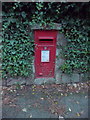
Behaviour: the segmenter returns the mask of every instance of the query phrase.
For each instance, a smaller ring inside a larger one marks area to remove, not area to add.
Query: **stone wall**
[[[67,44],[67,40],[66,40],[64,35],[58,32],[57,38],[57,42],[56,55],[56,59],[55,74],[55,83],[57,84],[66,83],[70,83],[81,82],[82,81],[83,82],[87,80],[89,80],[90,76],[89,73],[77,73],[77,71],[74,71],[71,75],[62,73],[62,71],[60,69],[60,65],[62,65],[65,61],[63,57],[62,58],[62,54],[64,46],[68,45]]]
[[[32,69],[32,75],[31,73],[30,77],[24,78],[26,77],[21,78],[23,77],[12,78],[6,79],[8,80],[3,80],[3,85],[7,85],[20,84],[24,84],[28,85],[35,84],[53,84],[51,83],[60,84],[72,83],[79,82],[83,82],[87,80],[89,80],[90,76],[89,73],[81,73],[81,74],[74,71],[73,75],[72,73],[71,75],[62,73],[62,71],[60,69],[60,65],[62,65],[65,61],[65,60],[62,55],[62,54],[64,47],[65,46],[67,45],[67,41],[63,33],[62,35],[59,31],[57,37],[56,53],[56,57],[55,70],[55,78],[45,78],[41,79],[43,78],[38,79],[34,79],[35,69],[34,62],[34,58],[33,56]]]

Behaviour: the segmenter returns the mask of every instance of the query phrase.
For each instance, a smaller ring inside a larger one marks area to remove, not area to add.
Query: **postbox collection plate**
[[[50,56],[50,51],[48,50],[42,50],[41,53],[41,62],[49,62]]]

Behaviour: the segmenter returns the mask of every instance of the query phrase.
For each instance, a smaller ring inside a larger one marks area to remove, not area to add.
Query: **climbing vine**
[[[34,43],[32,31],[30,26],[32,26],[36,24],[40,25],[42,29],[48,26],[50,26],[52,30],[54,22],[55,23],[60,23],[62,26],[60,32],[64,34],[68,42],[67,43],[66,47],[64,47],[63,53],[62,53],[65,60],[65,62],[60,68],[63,72],[70,73],[74,71],[72,70],[77,70],[80,72],[86,72],[90,70],[89,65],[90,62],[89,57],[90,53],[89,51],[90,41],[89,43],[90,38],[89,33],[90,33],[89,20],[90,8],[90,4],[88,3],[64,3],[50,2],[46,3],[42,2],[30,3],[27,2],[23,3],[19,3],[16,2],[12,3],[3,3],[2,11],[3,15],[3,22],[2,26],[3,38],[2,45],[3,43],[3,49],[2,47],[3,52],[2,57],[3,61],[2,65],[3,73],[3,77],[6,78],[11,76],[15,77],[16,76],[30,76],[32,72],[32,62],[34,50]]]
[[[2,50],[3,50],[2,56],[3,62],[2,66],[3,70],[3,77],[5,78],[9,77],[24,76],[30,76],[32,72],[32,65],[31,65],[33,57],[32,57],[34,50],[33,45],[34,47],[34,42],[32,36],[32,32],[28,27],[28,20],[24,20],[26,16],[26,15],[23,10],[20,14],[18,12],[14,13],[15,10],[19,9],[20,12],[20,5],[19,7],[17,3],[16,5],[15,3],[11,6],[13,6],[13,12],[9,13],[7,13],[3,12],[3,22],[2,26],[3,36],[3,40],[2,42],[3,46]]]
[[[90,45],[89,36],[88,32],[89,34],[89,29],[90,29],[88,25],[87,27],[86,21],[83,21],[79,19],[72,19],[70,20],[69,21],[69,22],[62,24],[64,33],[66,37],[67,41],[67,45],[64,49],[63,55],[65,59],[65,63],[60,67],[62,71],[67,73],[71,73],[75,70],[79,72],[85,72],[90,71],[89,62],[90,64],[89,54],[90,56]]]

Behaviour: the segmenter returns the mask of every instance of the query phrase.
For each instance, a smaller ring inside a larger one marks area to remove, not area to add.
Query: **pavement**
[[[51,87],[37,86],[31,85],[33,86],[17,86],[7,87],[3,89],[3,98],[2,113],[2,117],[5,118],[88,118],[88,91],[82,90],[80,92],[74,91],[76,92],[70,92],[66,93],[63,89],[58,89],[61,87]]]

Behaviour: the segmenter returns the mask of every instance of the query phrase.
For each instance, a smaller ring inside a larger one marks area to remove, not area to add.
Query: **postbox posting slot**
[[[53,37],[39,37],[38,39],[40,43],[53,43],[54,39]]]
[[[52,42],[54,40],[52,39],[39,39],[40,42]]]

